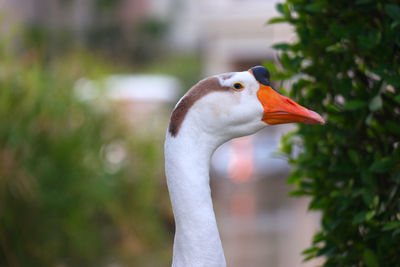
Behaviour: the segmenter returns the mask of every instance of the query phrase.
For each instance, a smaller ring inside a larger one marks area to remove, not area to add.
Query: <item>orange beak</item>
[[[264,111],[262,121],[263,121],[270,125],[297,122],[307,124],[324,124],[325,122],[323,118],[319,114],[300,105],[288,98],[280,94],[273,89],[269,86],[260,83],[259,90],[257,96],[264,108]]]

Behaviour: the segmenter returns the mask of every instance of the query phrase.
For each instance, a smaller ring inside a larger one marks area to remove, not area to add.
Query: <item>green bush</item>
[[[16,57],[13,49],[7,49],[7,43],[2,41],[0,51],[0,266],[105,266],[115,262],[124,266],[164,266],[169,260],[169,238],[166,234],[166,220],[162,217],[163,203],[168,203],[167,197],[160,188],[159,178],[162,174],[162,162],[161,145],[149,137],[138,136],[119,119],[108,102],[85,103],[78,101],[73,89],[75,81],[82,76],[92,77],[110,70],[108,64],[92,58],[84,53],[57,56],[57,60],[42,59],[35,49],[24,51]]]
[[[282,17],[272,19],[270,23],[287,22],[293,26],[298,39],[292,44],[282,43],[274,46],[281,51],[279,59],[284,71],[280,72],[273,68],[271,77],[282,80],[291,78],[292,83],[291,96],[305,106],[322,114],[326,121],[325,126],[310,126],[300,125],[297,131],[286,137],[284,150],[290,155],[300,141],[303,148],[297,157],[290,157],[295,168],[288,181],[297,186],[292,196],[310,196],[312,200],[309,209],[322,211],[321,230],[314,237],[311,247],[303,252],[307,259],[323,256],[326,260],[324,266],[400,266],[400,78],[400,5],[398,1],[359,0],[355,1],[340,0],[336,1],[316,0],[288,0],[276,6]]]

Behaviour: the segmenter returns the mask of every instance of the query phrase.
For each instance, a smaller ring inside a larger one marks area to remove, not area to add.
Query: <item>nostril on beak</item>
[[[288,98],[286,98],[286,102],[291,105],[295,107],[297,106],[295,102]]]

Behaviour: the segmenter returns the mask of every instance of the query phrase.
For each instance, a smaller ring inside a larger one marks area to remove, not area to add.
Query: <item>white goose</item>
[[[188,91],[177,104],[171,116],[170,124],[166,134],[165,147],[165,167],[168,187],[174,213],[176,228],[173,250],[172,267],[214,267],[226,266],[224,254],[213,209],[209,183],[209,171],[210,159],[214,151],[223,143],[233,138],[252,134],[268,125],[295,122],[310,124],[324,124],[324,120],[316,113],[303,107],[286,97],[281,95],[270,86],[268,70],[261,66],[256,66],[247,71],[227,73],[210,77],[202,80]]]

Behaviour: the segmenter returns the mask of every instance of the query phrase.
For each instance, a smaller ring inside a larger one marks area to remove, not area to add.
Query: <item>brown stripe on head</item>
[[[231,78],[234,74],[235,73],[230,72],[232,73],[226,73],[219,75],[223,80],[226,80]]]
[[[171,135],[175,137],[177,135],[186,115],[191,107],[193,106],[195,102],[204,96],[211,92],[220,91],[228,91],[232,88],[225,86],[221,86],[218,77],[211,77],[202,80],[190,89],[178,104],[172,113],[169,126],[169,131]]]

